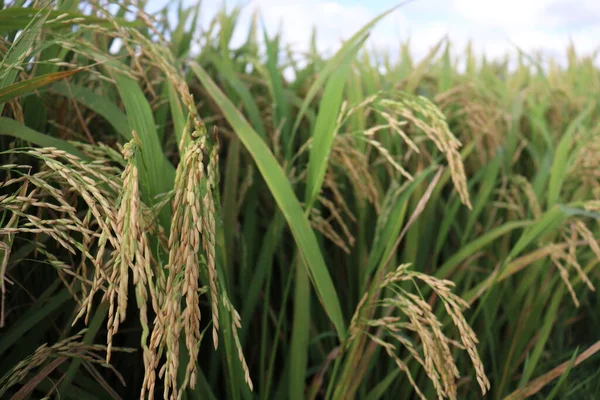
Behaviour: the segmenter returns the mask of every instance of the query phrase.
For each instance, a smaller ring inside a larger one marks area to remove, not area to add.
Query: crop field
[[[337,52],[327,55],[317,50],[318,25],[305,52],[288,45],[277,32],[266,31],[256,13],[241,47],[231,43],[242,9],[223,9],[207,26],[200,26],[201,4],[147,14],[144,2],[0,0],[0,399],[366,399],[598,399],[600,395],[600,306],[595,289],[600,282],[600,77],[595,54],[583,55],[570,46],[564,63],[515,50],[504,59],[488,59],[445,38],[417,60],[406,43],[398,54],[372,49],[368,37],[372,28],[394,10],[386,11],[344,41]]]

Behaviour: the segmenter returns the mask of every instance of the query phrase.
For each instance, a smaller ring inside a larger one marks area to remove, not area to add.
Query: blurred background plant
[[[600,187],[599,72],[592,60],[568,48],[568,64],[541,68],[534,58],[518,53],[516,67],[478,57],[468,47],[458,59],[450,54],[451,42],[443,38],[423,60],[412,60],[407,44],[398,59],[362,47],[370,31],[389,11],[362,27],[331,58],[318,53],[314,39],[307,54],[298,53],[259,27],[256,14],[242,46],[230,45],[241,8],[224,9],[204,29],[196,24],[203,8],[178,6],[176,19],[165,10],[149,15],[143,2],[0,1],[0,129],[2,182],[0,186],[0,278],[2,302],[0,320],[0,392],[2,398],[261,398],[479,398],[489,390],[488,397],[594,398],[598,390],[595,286],[598,282]]]

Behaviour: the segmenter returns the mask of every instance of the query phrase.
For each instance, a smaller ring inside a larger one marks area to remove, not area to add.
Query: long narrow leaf
[[[4,117],[0,117],[0,135],[6,135],[15,137],[42,147],[55,147],[60,150],[63,150],[69,153],[84,159],[88,158],[70,143],[61,139],[57,138],[38,132],[23,125],[17,121]]]
[[[312,136],[312,142],[310,150],[305,197],[305,206],[306,210],[310,210],[321,189],[327,167],[329,156],[337,131],[336,125],[342,102],[345,84],[348,76],[351,62],[363,41],[359,41],[359,44],[352,48],[344,60],[340,68],[336,70],[327,83],[320,104],[314,132]]]
[[[301,207],[283,170],[272,153],[257,133],[201,67],[193,62],[191,67],[208,92],[221,108],[225,116],[244,145],[255,161],[272,194],[286,219],[299,248],[304,264],[307,268],[313,284],[324,308],[333,323],[340,338],[344,339],[346,335],[345,326],[338,296],[326,266],[315,235]]]
[[[83,70],[83,68],[46,74],[10,85],[4,88],[0,89],[0,103],[2,103],[24,94],[32,92],[37,89],[56,81],[69,77]]]
[[[320,72],[318,76],[310,87],[306,95],[298,113],[291,132],[293,137],[311,102],[330,75],[337,69],[342,61],[346,58],[347,54],[353,50],[357,43],[361,41],[367,32],[377,23],[382,19],[400,7],[408,2],[395,6],[376,17],[365,25],[348,40],[338,51],[335,56],[328,61]]]
[[[52,86],[52,91],[63,96],[71,98],[105,118],[113,127],[125,140],[129,141],[132,137],[131,131],[127,117],[115,104],[105,97],[98,94],[88,88],[73,83],[59,82]]]

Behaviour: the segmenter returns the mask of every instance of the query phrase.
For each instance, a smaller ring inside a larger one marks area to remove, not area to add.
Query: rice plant
[[[593,58],[567,48],[567,66],[522,53],[511,54],[517,65],[480,58],[468,48],[456,58],[450,40],[441,40],[423,60],[413,60],[407,43],[399,59],[363,46],[371,29],[393,9],[360,28],[331,56],[320,55],[313,40],[310,53],[300,53],[260,27],[255,14],[243,46],[231,45],[241,8],[223,9],[206,28],[197,24],[202,6],[177,7],[174,20],[167,9],[149,15],[143,2],[14,1],[0,3],[0,345],[0,398],[330,399],[447,398],[595,398],[598,343],[595,288],[598,282],[600,195],[600,75]]]

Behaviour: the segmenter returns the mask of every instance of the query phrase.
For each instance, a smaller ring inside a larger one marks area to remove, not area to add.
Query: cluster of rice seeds
[[[541,217],[542,211],[539,201],[531,183],[524,177],[520,175],[514,175],[510,178],[522,192],[527,200],[529,208],[536,219]],[[514,196],[515,199],[518,199],[522,196]]]
[[[358,112],[362,112],[367,113],[374,112],[386,121],[386,124],[374,126],[363,132],[358,133],[352,133],[338,136],[342,140],[349,140],[348,137],[353,139],[365,141],[380,154],[384,161],[408,180],[413,180],[412,176],[392,155],[387,148],[376,139],[377,134],[382,131],[388,130],[399,135],[408,146],[409,150],[406,155],[407,159],[411,153],[418,153],[420,152],[416,144],[406,133],[402,128],[408,121],[399,121],[396,117],[385,111],[374,107],[383,95],[379,93],[369,97],[352,108],[347,108],[346,103],[344,103],[338,119],[338,130],[347,121],[350,116]]]
[[[351,107],[345,106],[341,109],[340,114],[338,118],[338,127],[340,127],[352,116],[357,113],[364,112],[365,109],[370,110],[371,106],[376,103],[381,93],[377,93],[366,98],[359,103]]]
[[[133,282],[135,286],[136,301],[140,310],[140,320],[142,327],[141,343],[146,374],[144,380],[154,381],[156,360],[159,357],[148,348],[147,341],[150,331],[147,314],[148,291],[149,291],[154,311],[160,319],[159,302],[154,285],[154,273],[151,267],[152,263],[152,255],[148,242],[143,216],[139,188],[138,172],[135,156],[140,145],[140,141],[135,131],[133,131],[133,139],[123,147],[123,156],[127,164],[122,174],[122,194],[118,208],[117,221],[117,233],[121,246],[120,252],[116,255],[115,265],[110,278],[110,284],[107,293],[109,300],[107,362],[112,348],[112,336],[116,333],[119,323],[125,321],[128,292],[129,270],[133,271]],[[115,312],[115,296],[117,300],[117,312]]]
[[[215,208],[214,197],[218,180],[218,154],[217,131],[215,126],[213,132],[213,143],[209,151],[210,157],[207,164],[207,180],[206,191],[202,200],[205,211],[202,216],[205,233],[203,236],[203,246],[207,256],[209,283],[211,298],[213,330],[213,342],[215,350],[218,346],[218,330],[219,326],[218,317],[218,306],[217,273],[215,253],[216,243]]]
[[[362,313],[369,297],[369,292],[365,292],[362,297],[357,306],[350,322],[349,329],[348,328],[349,336],[348,341],[345,343],[347,348],[349,345],[362,330]]]
[[[125,321],[128,296],[129,269],[134,269],[134,260],[138,236],[140,231],[139,220],[139,189],[137,183],[137,170],[132,163],[128,163],[122,175],[123,182],[122,186],[123,190],[120,205],[116,210],[116,225],[115,234],[118,239],[120,246],[119,250],[114,252],[115,258],[111,264],[113,268],[108,280],[108,288],[104,297],[109,300],[109,306],[107,326],[107,363],[110,362],[113,335],[117,333],[120,324]],[[133,145],[129,143],[125,147],[123,153],[127,161],[131,157],[133,151],[129,148]]]
[[[176,67],[172,55],[165,46],[159,46],[134,29],[118,26],[118,36],[127,44],[126,48],[133,58],[140,58],[132,48],[142,45],[146,59],[162,70],[177,91],[189,114],[179,146],[182,158],[177,170],[172,207],[173,211],[172,222],[167,245],[169,252],[168,277],[164,284],[164,293],[157,289],[158,301],[161,311],[151,335],[149,350],[153,357],[165,348],[167,360],[160,370],[160,376],[165,376],[165,397],[179,398],[187,386],[195,387],[196,379],[196,361],[201,338],[199,296],[202,289],[198,287],[200,267],[205,267],[212,305],[213,343],[216,349],[218,345],[219,313],[218,300],[225,293],[218,281],[215,256],[216,238],[214,192],[218,178],[218,149],[215,137],[211,138],[207,135],[205,126],[198,114],[193,98],[182,74]],[[185,334],[186,344],[190,357],[182,387],[177,387],[177,375],[179,352],[179,335],[183,328]],[[143,388],[153,397],[154,380],[147,378]],[[152,25],[142,10],[138,8],[138,14],[145,25]],[[238,340],[237,344],[241,362],[245,366],[245,360]],[[140,61],[136,61],[136,73],[143,73]],[[181,310],[180,301],[183,295],[186,306]],[[252,386],[246,366],[247,383]],[[154,369],[158,364],[158,359],[154,358]],[[239,325],[239,317],[232,320]],[[234,317],[237,312],[231,307]],[[208,161],[203,160],[208,154]]]
[[[35,243],[35,251],[38,256],[45,257],[45,262],[55,268],[59,278],[70,293],[73,299],[79,302],[80,304],[87,298],[89,290],[93,285],[93,281],[89,280],[86,273],[87,269],[86,265],[88,260],[85,254],[81,253],[81,258],[80,265],[78,270],[74,269],[72,265],[58,259],[52,252],[48,251],[46,246],[41,243]],[[84,284],[81,287],[82,295],[79,295],[75,289],[73,282],[75,280],[79,281]],[[86,243],[82,242],[83,246],[85,247]],[[71,280],[67,278],[73,278]]]
[[[463,309],[469,308],[468,303],[458,296],[451,292],[451,288],[454,287],[454,283],[447,280],[440,280],[426,274],[411,272],[414,278],[420,280],[430,286],[442,301],[446,311],[451,317],[455,325],[458,329],[462,344],[466,350],[476,371],[477,380],[484,395],[490,388],[490,383],[487,378],[480,358],[477,351],[476,345],[478,341],[474,332],[468,324],[462,312]]]
[[[336,231],[331,222],[329,218],[328,219],[324,218],[319,210],[315,208],[311,209],[310,219],[311,225],[314,229],[322,234],[326,238],[345,252],[345,253],[350,254],[350,249],[345,241]]]
[[[116,229],[116,215],[114,207],[114,198],[107,195],[115,196],[121,188],[120,182],[115,182],[114,176],[106,176],[88,165],[81,162],[79,158],[63,151],[52,148],[42,148],[29,151],[29,154],[36,156],[45,162],[47,167],[58,174],[76,193],[82,197],[100,226],[105,231],[110,231],[114,232]],[[111,245],[118,249],[118,240],[113,236],[111,241]],[[105,183],[113,190],[109,192],[103,189],[99,183]],[[104,223],[105,217],[108,217],[108,223]],[[61,157],[66,163],[60,162]]]
[[[5,310],[6,288],[6,284],[8,280],[6,276],[8,262],[10,255],[11,248],[8,243],[4,241],[0,241],[0,252],[2,253],[2,257],[0,260],[0,328],[3,328],[5,325]]]
[[[450,131],[444,115],[431,101],[422,96],[414,96],[403,93],[395,93],[393,99],[383,98],[378,103],[391,115],[404,118],[410,122],[425,133],[425,134],[445,156],[449,164],[452,180],[461,200],[467,207],[471,208],[464,167],[459,150],[461,143]]]
[[[579,308],[579,302],[575,292],[571,283],[569,279],[569,275],[567,269],[561,264],[559,256],[551,253],[551,260],[558,270],[561,278],[565,284],[570,294],[574,304]]]
[[[12,244],[14,239],[14,234],[18,232],[15,227],[18,223],[19,215],[13,212],[10,218],[4,227],[0,230],[0,234],[4,236],[0,244],[0,250],[2,253],[2,257],[0,265],[0,328],[5,327],[5,308],[6,284],[9,280],[6,275],[7,273],[8,262],[10,257]],[[6,204],[12,198],[16,198],[16,196],[10,196],[4,195],[0,197],[0,209],[8,209]],[[27,183],[25,180],[19,191],[20,197],[23,197],[27,190]],[[20,201],[16,206],[16,211],[23,211],[28,205],[27,203],[23,204]],[[9,179],[0,186],[0,188],[7,186],[13,182],[19,182],[19,179]],[[3,166],[3,170],[9,170],[19,165]]]
[[[385,119],[388,124],[387,126],[393,132],[397,133],[409,147],[413,151],[419,154],[419,150],[413,140],[411,140],[404,130],[403,131],[402,126],[406,125],[406,121],[398,121],[395,117],[384,111],[379,111],[378,113],[381,117]],[[371,131],[364,132],[367,136],[371,136]],[[371,129],[378,128],[376,127]]]
[[[600,211],[600,200],[589,200],[584,203],[584,208],[589,211]]]
[[[495,199],[491,203],[495,211],[500,210],[507,210],[510,215],[516,214],[518,219],[524,218],[526,214],[526,208],[523,207],[521,200],[522,197],[518,189],[519,188],[509,186],[510,181],[507,177],[503,177],[501,180],[500,186],[494,190]]]
[[[569,169],[568,174],[584,182],[599,193],[600,193],[600,161],[597,155],[600,154],[600,133],[597,127],[595,127],[596,132],[590,137],[582,138],[577,142],[586,144],[581,146],[577,153],[573,163]]]
[[[166,372],[166,386],[173,389],[173,397],[182,394],[177,387],[178,340],[182,322],[185,326],[186,341],[191,357],[187,376],[183,386],[195,384],[195,367],[200,338],[200,322],[198,277],[199,265],[206,265],[210,283],[213,306],[214,343],[217,347],[218,311],[218,294],[215,260],[215,230],[213,192],[216,180],[217,148],[213,147],[205,176],[202,160],[205,149],[206,135],[189,147],[178,174],[177,186],[186,189],[175,193],[174,210],[182,213],[174,215],[174,226],[168,246],[171,251],[169,283],[156,278],[151,266],[156,264],[149,249],[146,232],[161,233],[147,223],[144,213],[149,211],[141,204],[135,156],[139,143],[137,136],[133,131],[134,139],[122,148],[126,164],[120,179],[111,179],[74,157],[52,148],[33,150],[29,153],[44,161],[48,169],[34,175],[25,175],[5,181],[2,186],[21,183],[21,195],[3,196],[0,200],[4,208],[15,211],[14,215],[29,221],[15,228],[9,224],[4,227],[2,233],[11,234],[27,232],[48,234],[73,254],[78,250],[93,262],[95,274],[92,282],[81,277],[90,288],[76,319],[89,316],[94,295],[101,290],[105,290],[103,301],[109,301],[107,349],[106,362],[110,361],[113,337],[124,320],[128,294],[129,270],[133,271],[133,279],[143,332],[141,340],[146,371],[142,394],[153,398],[156,377],[155,373],[164,344],[160,341],[166,336],[167,362],[162,372]],[[65,187],[83,198],[89,210],[83,221],[78,219],[75,208],[69,205],[63,197]],[[24,211],[30,205],[49,208],[70,217],[56,220],[42,220]],[[150,331],[147,315],[148,293],[156,316],[150,347],[146,344]],[[51,264],[65,270],[70,268],[41,249],[40,253],[47,256]],[[84,235],[83,243],[77,242],[60,227],[80,232]],[[41,201],[35,197],[44,189],[59,205]],[[200,234],[208,263],[204,262],[199,248]],[[98,250],[94,259],[87,250],[96,242]],[[180,311],[181,292],[185,294],[187,307]],[[91,225],[92,218],[100,231],[96,232],[83,228]],[[107,261],[104,257],[108,245],[113,249]],[[60,185],[60,190],[49,184],[50,177]],[[35,189],[25,196],[29,183],[34,183]],[[242,363],[246,366],[238,339],[238,349]],[[108,192],[121,193],[120,198],[108,196]],[[175,244],[173,237],[185,238],[182,242]],[[103,189],[96,182],[106,183],[108,189]],[[173,258],[178,254],[186,256],[183,260]],[[233,322],[239,326],[239,315]],[[233,315],[238,314],[231,307]],[[68,163],[60,162],[61,157]]]
[[[253,383],[250,377],[249,369],[247,364],[239,338],[238,329],[241,329],[241,317],[237,311],[233,306],[229,300],[225,292],[222,297],[224,306],[225,309],[230,312],[232,319],[232,333],[238,353],[238,357],[240,361],[244,375],[245,381],[251,391],[253,390]]]
[[[195,365],[201,338],[200,334],[199,283],[199,269],[201,264],[205,264],[200,248],[204,228],[202,214],[207,212],[202,205],[202,199],[206,190],[206,179],[203,160],[205,148],[205,136],[189,144],[177,169],[174,188],[175,192],[172,204],[173,213],[168,245],[169,249],[169,260],[165,269],[169,272],[166,286],[165,303],[162,308],[163,318],[162,332],[158,336],[153,332],[152,348],[162,347],[161,338],[165,341],[167,359],[160,372],[165,378],[164,398],[174,398],[178,396],[177,374],[179,363],[179,338],[183,322],[185,331],[185,342],[190,354],[185,381],[195,386]],[[181,309],[182,296],[185,300],[185,309]]]
[[[172,54],[167,46],[158,44],[150,40],[136,29],[133,29],[121,26],[117,22],[113,20],[109,13],[105,11],[107,18],[111,19],[120,33],[120,37],[125,43],[129,43],[127,48],[132,58],[139,59],[132,47],[133,46],[142,46],[147,60],[151,62],[157,67],[164,72],[166,78],[173,86],[178,93],[189,114],[188,123],[190,120],[193,124],[192,131],[202,135],[206,135],[206,130],[203,122],[199,115],[189,88],[185,80],[184,75],[175,65],[175,61]],[[179,149],[182,155],[185,146],[193,138],[187,123],[182,134]],[[137,9],[137,15],[146,26],[156,32],[156,28],[152,24],[148,15],[141,9]],[[145,78],[146,74],[140,65],[137,72]],[[150,90],[152,86],[148,82],[148,87]]]
[[[583,221],[579,220],[575,220],[573,228],[579,233],[580,237],[584,239],[593,252],[599,262],[600,262],[600,246],[597,239],[594,236],[593,232],[585,225]]]
[[[334,203],[340,211],[339,213],[345,215],[353,222],[358,222],[354,214],[350,209],[346,201],[343,196],[339,186],[335,179],[335,174],[328,170],[325,175],[323,185],[323,187],[331,191],[333,204]]]
[[[470,139],[476,143],[477,149],[476,155],[479,159],[480,163],[484,164],[495,155],[495,151],[502,143],[504,139],[503,134],[506,130],[509,116],[497,103],[494,99],[479,92],[473,84],[459,86],[436,96],[435,100],[440,109],[449,114],[465,127],[462,131],[470,134]]]
[[[195,139],[188,144],[176,173],[174,198],[172,204],[173,213],[168,243],[169,250],[168,275],[164,297],[164,303],[159,311],[160,317],[150,342],[150,350],[153,354],[162,348],[166,349],[166,361],[160,370],[160,375],[165,378],[164,398],[179,398],[187,386],[194,388],[197,376],[196,365],[201,339],[199,297],[203,289],[199,287],[200,272],[207,277],[211,301],[211,310],[213,330],[213,346],[218,347],[219,311],[218,301],[222,300],[227,310],[231,313],[233,322],[232,331],[237,338],[237,329],[241,324],[239,316],[233,307],[228,302],[225,291],[218,279],[215,255],[216,237],[214,192],[218,178],[217,174],[218,152],[216,144],[209,149],[208,138],[205,132],[196,130],[191,136]],[[177,375],[179,364],[179,337],[183,329],[185,341],[190,357],[183,383],[179,388],[177,382]],[[239,339],[236,340],[239,356],[247,376],[247,383],[252,387]],[[147,382],[145,388],[152,397],[153,382]],[[185,303],[182,309],[182,299]]]
[[[409,264],[402,264],[394,271],[387,274],[378,289],[390,288],[393,296],[368,304],[367,296],[363,297],[350,324],[350,338],[355,338],[360,331],[366,333],[371,340],[385,349],[387,354],[392,358],[400,369],[405,372],[420,398],[425,398],[410,374],[405,364],[396,353],[396,346],[382,338],[387,337],[397,340],[423,368],[433,384],[439,398],[447,397],[456,400],[457,392],[457,380],[460,376],[458,369],[452,356],[452,347],[466,350],[475,368],[477,380],[483,395],[491,388],[476,348],[477,339],[462,313],[462,309],[468,308],[468,304],[463,300],[451,292],[452,282],[409,270]],[[413,282],[417,279],[429,286],[441,300],[459,332],[460,343],[448,338],[442,331],[443,326],[428,303],[421,297],[409,292],[399,285],[403,282]],[[390,315],[370,320],[361,319],[362,310],[367,307],[377,307],[379,306],[396,309],[401,315],[394,316]],[[401,335],[401,331],[410,331],[416,334],[422,346],[422,356],[410,341]],[[367,330],[372,327],[382,328],[386,335],[371,335]],[[408,318],[406,322],[402,315]]]
[[[143,79],[147,79],[142,63],[150,62],[162,70],[178,92],[189,113],[188,122],[192,123],[192,135],[187,123],[179,146],[181,154],[192,137],[196,141],[186,149],[177,172],[173,204],[174,216],[167,247],[169,251],[168,278],[158,289],[152,287],[151,271],[143,272],[134,269],[134,280],[146,281],[151,291],[157,291],[151,297],[155,308],[161,308],[151,335],[150,345],[144,359],[147,371],[141,395],[147,392],[152,398],[155,384],[154,370],[158,367],[158,355],[166,346],[167,360],[159,372],[165,376],[165,398],[172,390],[172,396],[177,397],[182,393],[177,386],[177,374],[179,351],[179,333],[184,329],[190,357],[182,389],[189,385],[194,388],[196,377],[196,365],[198,349],[200,344],[199,275],[199,266],[206,266],[212,303],[213,343],[217,347],[219,326],[217,277],[215,261],[215,208],[212,190],[216,179],[217,147],[212,151],[207,150],[207,137],[204,125],[198,114],[190,91],[182,75],[174,66],[172,56],[166,48],[150,41],[136,30],[120,26],[105,9],[99,8],[106,18],[113,22],[115,31],[98,26],[88,26],[95,32],[122,39],[126,49],[132,58],[134,70],[122,71],[128,75],[143,75]],[[124,288],[128,279],[128,269],[124,266],[131,261],[132,255],[130,247],[126,252],[114,251],[121,267],[113,267],[113,276],[103,278],[111,283],[108,290],[113,298],[113,291],[118,293],[117,298],[126,299]],[[121,317],[124,311],[122,307],[117,306],[120,310],[116,315],[110,307],[111,313],[109,335],[115,333],[118,326],[117,314]],[[136,298],[144,304],[148,296],[143,283],[136,286]],[[143,248],[143,238],[138,234],[137,240],[131,235],[131,244]],[[152,25],[144,12],[136,7],[138,16],[147,25]],[[88,57],[97,53],[92,47],[79,52]],[[143,336],[148,334],[146,317],[142,314]],[[210,152],[210,160],[204,172],[203,156]],[[178,302],[184,292],[186,307],[182,310]],[[141,44],[144,49],[143,58],[134,50]],[[146,89],[152,91],[151,83],[146,80]],[[102,287],[97,283],[92,292]],[[203,255],[199,250],[202,242]],[[141,345],[145,346],[144,336]]]
[[[203,238],[203,243],[205,252],[208,256],[208,273],[210,284],[212,311],[213,333],[213,342],[216,349],[218,342],[217,330],[218,326],[218,312],[217,299],[221,298],[225,310],[228,311],[232,323],[230,328],[232,333],[238,354],[238,357],[244,372],[245,381],[250,389],[253,390],[253,384],[251,380],[249,370],[238,335],[238,331],[241,327],[241,318],[239,314],[228,299],[226,290],[221,281],[217,279],[217,272],[215,256],[216,244],[216,231],[215,220],[216,216],[215,205],[215,197],[218,190],[219,174],[219,167],[218,135],[217,129],[215,126],[209,141],[210,155],[209,161],[207,165],[207,191],[203,200],[206,212],[203,216],[203,220],[205,231]]]
[[[244,375],[245,381],[251,391],[253,390],[253,384],[251,379],[249,370],[238,335],[238,331],[241,327],[241,317],[229,300],[226,290],[221,280],[217,280],[217,272],[215,256],[216,244],[216,231],[215,220],[216,216],[215,203],[215,197],[218,192],[219,172],[219,147],[218,132],[215,125],[209,141],[210,155],[207,167],[207,192],[203,200],[205,209],[209,211],[203,215],[203,222],[205,226],[205,235],[203,238],[203,243],[205,247],[205,252],[209,255],[208,260],[208,273],[210,282],[212,302],[213,334],[213,342],[216,349],[218,342],[218,338],[216,328],[218,325],[218,311],[216,299],[220,298],[222,300],[224,309],[228,312],[232,323],[230,328],[232,333]]]
[[[368,334],[368,337],[376,344],[384,348],[389,357],[393,359],[398,368],[405,373],[411,385],[421,400],[427,400],[415,381],[406,363],[401,360],[396,353],[396,346],[393,344],[385,341],[372,334]],[[424,363],[420,356],[409,340],[399,335],[393,335],[409,352],[413,358],[419,362],[422,366]],[[380,321],[382,324],[376,324],[372,326],[381,326],[386,327],[391,330],[394,330],[395,322],[390,323],[389,321]]]
[[[8,263],[15,234],[19,232],[18,226],[20,215],[29,207],[30,203],[21,201],[20,199],[30,200],[30,196],[26,196],[29,182],[26,180],[26,176],[19,178],[12,178],[11,172],[20,168],[25,169],[30,169],[26,166],[22,166],[15,164],[5,165],[1,167],[7,175],[7,180],[0,185],[0,189],[16,183],[22,183],[17,195],[10,196],[6,195],[0,195],[0,209],[12,211],[10,218],[2,229],[0,229],[0,233],[3,237],[0,243],[0,250],[2,253],[2,258],[0,261],[0,328],[5,327],[5,311],[6,289],[6,283],[12,283],[7,276]],[[12,208],[10,202],[15,202]]]
[[[87,324],[95,294],[104,289],[103,301],[109,301],[109,307],[106,362],[110,361],[113,337],[117,332],[120,324],[125,320],[128,294],[129,270],[133,270],[133,278],[143,331],[142,344],[146,369],[152,373],[148,379],[153,380],[151,365],[156,363],[156,355],[151,354],[146,344],[149,331],[147,316],[148,286],[154,310],[159,309],[159,301],[153,283],[151,266],[154,261],[150,252],[143,222],[137,172],[134,155],[140,140],[133,131],[134,140],[123,148],[126,166],[120,178],[114,175],[115,168],[108,165],[108,158],[101,155],[116,157],[112,152],[102,146],[95,149],[83,145],[78,146],[97,156],[95,161],[87,163],[72,155],[53,148],[31,150],[27,152],[45,162],[46,169],[32,175],[25,175],[5,181],[2,186],[21,183],[21,191],[26,190],[30,183],[35,187],[27,196],[5,196],[2,200],[4,209],[13,210],[24,221],[17,228],[3,227],[14,233],[42,233],[48,235],[71,253],[81,252],[80,271],[72,271],[72,267],[57,259],[42,246],[38,246],[38,253],[46,257],[49,263],[59,270],[59,276],[67,274],[84,282],[84,298],[75,321],[84,316]],[[76,214],[76,210],[64,197],[64,192],[74,192],[83,199],[88,209],[82,221]],[[24,210],[30,206],[48,209],[61,214],[62,218],[44,220]],[[88,280],[87,259],[94,265],[94,276],[92,281]],[[77,241],[70,232],[79,232],[82,236],[81,242]],[[109,245],[112,250],[106,261],[104,256]],[[90,248],[97,246],[95,257],[90,254]],[[52,203],[42,200],[46,197],[53,199]],[[97,225],[98,232],[91,229],[91,225]],[[69,284],[63,279],[69,289]]]
[[[321,210],[316,206],[311,210],[310,219],[312,227],[320,232],[333,243],[347,253],[350,254],[350,248],[354,246],[355,240],[348,225],[345,220],[345,216],[352,222],[356,222],[356,218],[349,208],[340,191],[338,184],[335,180],[335,175],[331,169],[327,169],[322,186],[331,191],[332,195],[331,199],[324,196],[319,196],[316,201],[322,205],[329,214],[328,218],[323,217]],[[341,232],[336,231],[335,224],[341,228]]]
[[[373,205],[378,213],[380,212],[379,195],[379,191],[376,183],[376,179],[371,172],[368,156],[362,153],[356,146],[354,140],[351,136],[343,135],[339,135],[335,137],[330,156],[330,166],[327,171],[335,171],[338,173],[346,175],[350,183],[353,185],[355,194],[361,202],[367,201]]]
[[[347,210],[347,206],[340,209],[338,209],[337,204],[330,200],[322,196],[319,196],[318,200],[329,212],[331,216],[328,219],[331,221],[335,221],[341,228],[342,232],[345,237],[345,242],[347,242],[350,247],[354,246],[355,239],[350,230],[350,229],[344,220],[342,213],[343,211],[352,221],[356,221],[356,220],[352,213]],[[345,206],[344,201],[341,205]],[[334,195],[334,199],[336,198]]]
[[[76,358],[100,365],[110,369],[116,373],[115,369],[104,363],[104,358],[97,353],[106,350],[105,346],[84,344],[81,340],[85,330],[73,336],[65,339],[51,346],[42,345],[36,349],[34,353],[22,360],[0,379],[0,397],[3,397],[8,391],[12,387],[30,376],[30,372],[46,363],[51,359],[60,360],[62,358]],[[116,349],[122,351],[130,351],[130,349]],[[57,362],[55,368],[60,364]]]
[[[101,158],[93,167],[74,156],[55,148],[42,148],[33,150],[14,150],[36,157],[45,163],[42,170],[34,174],[23,173],[18,165],[4,165],[4,169],[9,168],[13,172],[7,180],[1,183],[0,187],[8,188],[12,185],[21,185],[19,194],[0,197],[0,208],[9,211],[11,215],[10,222],[0,230],[0,234],[10,237],[19,234],[47,235],[73,255],[80,253],[81,257],[78,268],[68,266],[45,250],[45,246],[38,246],[37,253],[46,257],[49,264],[55,267],[67,288],[71,289],[71,284],[66,280],[67,275],[84,283],[82,300],[71,290],[76,300],[91,305],[90,292],[95,293],[93,286],[101,287],[100,283],[95,279],[91,286],[87,273],[87,261],[94,263],[97,277],[102,274],[102,253],[92,257],[90,249],[103,238],[110,239],[111,245],[118,249],[118,241],[114,233],[116,215],[113,204],[121,182],[113,176],[114,169],[101,163],[106,160]],[[67,198],[72,193],[82,197],[88,209],[82,221],[77,214],[77,210]],[[45,214],[52,215],[51,219],[45,218]]]
[[[375,140],[367,139],[363,139],[368,143],[375,148],[384,159],[397,171],[403,176],[407,179],[413,181],[413,176],[402,167],[392,156],[389,152],[387,148],[386,148],[379,142]]]
[[[45,173],[39,173],[34,175],[26,175],[3,182],[0,187],[7,187],[17,183],[22,185],[18,194],[0,196],[0,208],[11,212],[11,220],[0,231],[1,235],[13,235],[19,233],[25,233],[46,234],[50,236],[74,255],[82,245],[69,235],[69,231],[78,231],[85,237],[91,235],[92,232],[85,228],[84,224],[75,214],[76,209],[66,202],[61,192],[45,181],[49,176]],[[42,210],[49,210],[61,214],[64,218],[42,219]],[[59,200],[57,205],[50,199],[45,199],[49,194]],[[34,207],[34,212],[29,211],[30,207]],[[30,183],[33,189],[28,191]]]
[[[600,262],[600,247],[592,232],[586,226],[581,220],[574,220],[568,226],[568,228],[563,231],[562,235],[566,245],[566,249],[558,249],[550,254],[550,258],[558,270],[561,278],[567,287],[569,292],[576,307],[579,307],[579,302],[569,277],[569,269],[573,268],[581,281],[592,291],[595,291],[595,287],[577,260],[577,248],[583,243],[588,246]]]
[[[131,69],[122,63],[114,64],[106,64],[109,69],[118,69],[119,73],[123,74],[133,79],[144,82],[144,88],[152,101],[158,99],[155,87],[148,72],[149,67],[156,66],[164,71],[169,80],[180,83],[183,81],[173,66],[172,56],[168,50],[168,46],[162,46],[152,42],[137,30],[122,26],[114,17],[111,12],[99,4],[95,4],[97,12],[105,19],[112,23],[111,28],[94,24],[78,24],[82,29],[110,39],[121,39],[123,47],[131,57]],[[74,52],[78,56],[101,63],[107,61],[104,52],[89,41],[77,40],[67,36],[56,35],[54,41],[61,46]],[[135,13],[137,18],[144,23],[163,41],[159,43],[166,43],[156,28],[150,25],[149,16],[138,7],[133,5],[133,9],[128,11]],[[87,72],[96,79],[107,81],[114,84],[112,79],[90,68]],[[179,89],[179,84],[174,84],[175,89]],[[143,53],[138,52],[139,48],[143,48]],[[126,7],[122,3],[120,7]],[[78,23],[84,21],[74,21]]]

